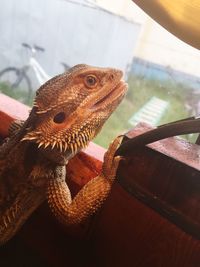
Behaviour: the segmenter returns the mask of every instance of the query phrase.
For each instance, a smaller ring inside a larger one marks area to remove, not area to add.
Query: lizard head
[[[115,69],[94,67],[82,64],[75,66],[64,73],[51,79],[38,89],[32,110],[26,123],[26,133],[22,140],[29,141],[37,143],[39,148],[54,156],[55,160],[55,153],[69,158],[86,146],[91,139],[93,139],[100,130],[105,122],[119,104],[123,98],[127,89],[127,84],[122,79],[122,71]]]

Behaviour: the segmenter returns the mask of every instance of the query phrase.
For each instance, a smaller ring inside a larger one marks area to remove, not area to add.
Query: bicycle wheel
[[[8,67],[0,72],[0,90],[1,92],[6,94],[24,103],[29,105],[31,104],[33,95],[32,92],[31,82],[29,78],[23,70],[18,69],[14,67]]]

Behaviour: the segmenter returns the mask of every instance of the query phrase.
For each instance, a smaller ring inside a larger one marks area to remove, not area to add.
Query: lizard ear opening
[[[63,123],[66,117],[65,113],[64,112],[60,112],[58,113],[54,116],[53,121],[58,124]]]

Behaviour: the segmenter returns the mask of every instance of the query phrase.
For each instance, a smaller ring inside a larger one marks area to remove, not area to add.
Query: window
[[[190,116],[196,116],[200,113],[199,91],[200,85],[199,66],[200,58],[199,51],[184,43],[170,33],[155,22],[131,1],[127,0],[110,1],[102,0],[41,0],[39,6],[37,1],[33,0],[28,1],[2,0],[0,12],[0,32],[1,36],[0,43],[1,50],[0,55],[0,91],[31,106],[35,91],[45,81],[54,76],[79,63],[84,63],[99,66],[108,66],[122,69],[129,84],[129,90],[125,98],[120,106],[107,122],[99,136],[94,140],[105,148],[115,136],[130,129],[140,121],[144,121],[154,126]],[[194,141],[196,137],[194,135],[186,136],[189,140]]]

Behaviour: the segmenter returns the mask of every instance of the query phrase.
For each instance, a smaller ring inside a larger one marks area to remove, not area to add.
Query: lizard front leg
[[[101,174],[86,184],[78,193],[72,201],[70,191],[65,181],[65,168],[59,166],[56,171],[57,175],[56,179],[50,179],[48,187],[48,192],[47,196],[50,207],[55,215],[62,223],[67,224],[75,224],[79,223],[84,219],[96,211],[101,205],[108,195],[111,189],[111,187],[116,176],[116,171],[121,157],[114,157],[115,152],[121,142],[122,137],[117,137],[114,141],[110,146],[104,157],[104,161]]]

